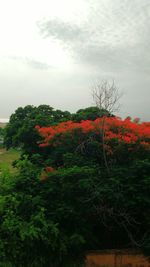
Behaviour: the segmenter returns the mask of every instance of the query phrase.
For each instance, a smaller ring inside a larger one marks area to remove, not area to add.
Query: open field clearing
[[[12,162],[18,159],[20,155],[20,152],[14,149],[9,150],[3,149],[5,148],[0,148],[0,173],[2,170],[6,170],[7,169],[12,172],[15,172],[15,168],[12,167]]]
[[[8,124],[4,122],[0,122],[0,128],[6,128],[4,127]]]

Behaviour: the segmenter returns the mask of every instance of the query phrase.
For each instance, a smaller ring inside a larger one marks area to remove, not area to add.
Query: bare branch
[[[115,84],[114,80],[113,79],[112,83],[107,82],[109,81],[104,80],[100,83],[98,83],[94,85],[92,89],[92,93],[93,99],[97,107],[101,110],[101,109],[106,110],[111,113],[119,110],[120,106],[118,102],[122,95],[119,91]]]
[[[115,84],[114,79],[111,83],[106,80],[104,80],[100,83],[94,84],[93,88],[92,89],[92,93],[93,99],[100,112],[103,111],[103,116],[101,133],[102,137],[103,156],[105,166],[109,174],[109,168],[108,164],[107,159],[105,148],[105,118],[109,112],[109,114],[112,114],[114,112],[118,111],[120,107],[119,100],[122,95],[123,94],[120,94],[118,89]]]

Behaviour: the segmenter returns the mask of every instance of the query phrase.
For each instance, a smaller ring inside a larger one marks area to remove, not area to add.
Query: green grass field
[[[11,172],[15,172],[15,168],[12,167],[12,162],[18,159],[20,155],[20,152],[14,149],[9,150],[3,149],[5,148],[0,148],[0,173],[4,170],[9,170]]]

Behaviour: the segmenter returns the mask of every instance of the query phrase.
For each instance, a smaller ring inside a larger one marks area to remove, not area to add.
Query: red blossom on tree
[[[49,166],[48,165],[45,169],[45,171],[49,173],[50,172],[56,171],[55,170],[53,167]]]
[[[39,144],[40,147],[55,146],[61,145],[63,143],[63,139],[64,135],[69,133],[72,141],[76,130],[80,130],[82,134],[88,135],[88,134],[92,133],[98,136],[101,143],[101,135],[102,127],[105,127],[105,135],[104,137],[106,145],[109,145],[109,151],[106,153],[110,155],[113,154],[113,149],[111,145],[113,141],[124,144],[128,146],[128,151],[132,151],[132,147],[130,150],[129,147],[131,145],[139,144],[138,145],[150,150],[150,123],[146,122],[140,123],[135,120],[133,121],[129,118],[123,120],[117,117],[107,117],[105,120],[105,125],[103,125],[103,118],[98,118],[94,121],[89,120],[81,121],[80,123],[69,121],[60,123],[56,126],[44,127],[39,128],[39,126],[36,128],[41,136],[42,136],[44,140],[43,143]],[[55,140],[55,137],[59,137],[59,139]],[[79,139],[78,142],[79,144]]]
[[[106,118],[105,127],[105,140],[109,140],[116,139],[120,142],[124,142],[129,144],[131,143],[135,143],[139,140],[142,142],[142,141],[149,142],[150,138],[150,123],[145,122],[143,123],[136,123],[135,121],[131,121],[131,119],[127,119],[123,120],[119,118],[115,117],[109,117],[111,118]],[[69,121],[60,123],[56,126],[44,127],[39,128],[39,126],[35,126],[41,136],[44,138],[44,142],[38,145],[41,147],[49,146],[52,140],[58,135],[62,135],[66,133],[74,133],[74,130],[80,129],[82,133],[88,133],[93,132],[97,134],[99,134],[101,130],[102,126],[102,118],[99,118],[94,121],[87,120],[85,121],[81,121],[80,123]],[[140,143],[143,145],[145,143]]]

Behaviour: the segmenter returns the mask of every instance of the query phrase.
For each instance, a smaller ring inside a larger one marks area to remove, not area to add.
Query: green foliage
[[[149,243],[149,226],[150,201],[149,197],[150,185],[150,160],[138,161],[128,168],[118,166],[113,169],[111,174],[108,178],[107,172],[103,169],[96,166],[87,166],[81,167],[75,166],[63,168],[48,174],[46,180],[40,180],[40,170],[35,169],[35,165],[26,158],[17,164],[20,171],[11,185],[5,188],[0,199],[0,230],[1,261],[7,260],[15,266],[28,266],[39,267],[53,266],[66,266],[82,259],[85,251],[93,249],[114,248],[123,248],[129,246],[129,244],[136,246],[132,241],[140,243],[142,249],[148,249]],[[70,157],[69,153],[66,157]]]
[[[94,106],[91,106],[93,107],[90,107],[83,109],[78,110],[75,114],[72,115],[72,120],[76,122],[79,122],[83,120],[93,120],[93,121],[99,117],[107,116],[108,117],[112,116],[107,110],[101,109],[101,111],[98,107]]]
[[[4,137],[4,135],[5,129],[0,127],[0,148],[3,147]]]
[[[0,137],[3,137],[4,133],[5,130],[3,130],[5,129],[0,127]]]
[[[4,134],[3,132],[4,138],[4,144],[7,149],[14,147],[21,147],[26,154],[32,155],[32,153],[40,153],[40,151],[37,144],[40,140],[39,136],[34,126],[39,125],[42,127],[59,124],[57,123],[71,120],[79,122],[79,121],[88,119],[89,120],[94,120],[98,117],[107,116],[112,116],[109,112],[105,110],[100,110],[96,107],[90,107],[83,109],[78,110],[75,114],[71,114],[71,113],[67,111],[55,110],[48,105],[41,105],[37,107],[29,105],[23,107],[25,108],[20,107],[11,115],[10,120],[6,127]]]
[[[14,163],[18,171],[13,175],[6,170],[0,174],[0,266],[13,267],[77,267],[82,266],[85,251],[99,249],[136,247],[140,248],[146,253],[150,255],[150,199],[149,195],[150,189],[150,162],[149,151],[143,147],[137,150],[135,144],[131,144],[132,152],[126,149],[123,142],[119,142],[114,138],[106,145],[111,145],[115,152],[110,158],[108,157],[110,169],[109,174],[102,163],[103,159],[102,148],[100,140],[101,136],[92,132],[87,133],[85,124],[85,133],[80,128],[75,130],[73,134],[69,131],[62,135],[58,132],[52,141],[51,146],[39,148],[36,143],[40,139],[34,127],[37,123],[43,126],[52,125],[70,118],[70,112],[54,111],[50,106],[42,105],[37,108],[30,106],[18,109],[12,116],[6,130],[5,142],[8,146],[23,146],[24,152],[19,160]],[[95,119],[98,110],[93,107],[78,112],[71,117],[76,121],[84,119]]]
[[[20,107],[16,110],[14,114],[11,115],[10,120],[7,126],[6,127],[4,139],[4,143],[6,147],[6,148],[15,147],[20,147],[27,153],[31,155],[34,151],[34,153],[39,151],[37,143],[38,140],[39,142],[39,136],[35,128],[36,125],[44,126],[53,125],[57,123],[65,120],[69,120],[71,118],[71,114],[69,112],[65,111],[55,110],[51,107],[47,105],[41,105],[37,107],[36,107],[29,105],[24,107],[25,108]]]
[[[9,189],[3,198],[0,199],[0,213],[1,217],[0,244],[2,248],[1,261],[8,261],[17,267],[33,266],[65,266],[66,260],[68,265],[68,263],[72,258],[75,263],[76,256],[81,250],[85,243],[85,239],[79,227],[82,221],[82,227],[85,228],[85,218],[83,221],[77,216],[79,204],[75,198],[69,205],[68,200],[68,194],[74,193],[71,180],[74,176],[78,188],[82,191],[86,189],[86,184],[79,181],[82,174],[82,179],[89,179],[91,180],[93,172],[88,168],[81,169],[77,168],[78,167],[61,172],[61,171],[50,176],[46,183],[44,183],[38,179],[38,176],[34,167],[26,158],[19,165],[20,173],[16,178],[12,186],[12,194]],[[66,188],[64,188],[64,199],[61,195],[65,183]],[[76,190],[76,198],[78,194],[78,190]],[[67,191],[70,187],[70,193]],[[67,224],[65,228],[63,226]]]

